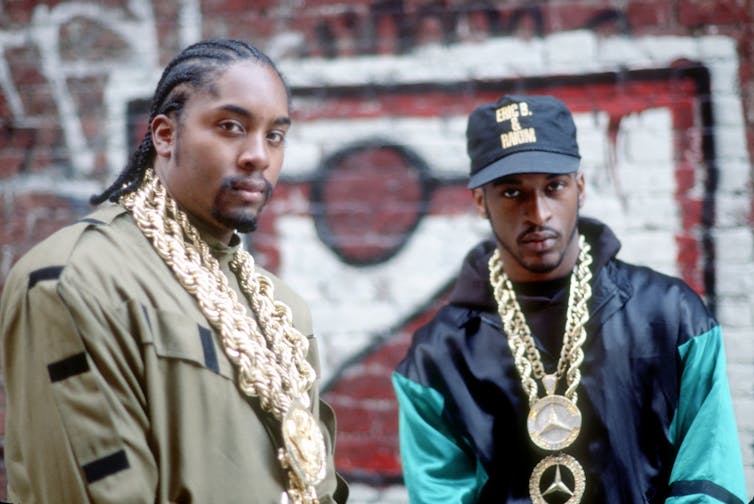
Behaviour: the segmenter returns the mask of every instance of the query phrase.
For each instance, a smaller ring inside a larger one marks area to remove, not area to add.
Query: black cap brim
[[[514,153],[497,160],[483,168],[471,176],[467,188],[472,189],[477,188],[499,178],[514,174],[533,173],[562,174],[577,172],[580,165],[580,158],[570,155],[552,152],[536,151],[523,151]]]

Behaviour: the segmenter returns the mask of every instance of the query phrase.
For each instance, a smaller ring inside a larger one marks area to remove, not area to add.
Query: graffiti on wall
[[[20,27],[0,30],[0,89],[6,104],[8,117],[0,118],[8,136],[20,130],[33,132],[51,119],[49,111],[52,106],[68,162],[66,176],[86,177],[121,166],[130,146],[127,140],[100,126],[94,116],[103,105],[106,122],[120,122],[127,114],[125,102],[148,94],[159,74],[161,50],[155,2],[149,0],[132,0],[122,7],[110,6],[105,2],[69,1],[25,4],[20,2],[14,9],[30,10]],[[297,9],[293,2],[261,2],[253,9],[245,9],[243,13],[257,21],[251,32],[245,31],[245,36],[264,40],[264,46],[274,58],[287,56],[336,58],[355,55],[404,54],[431,43],[451,44],[504,36],[541,36],[545,33],[542,8],[527,6],[504,9],[491,2],[476,2],[472,4],[446,5],[431,1],[407,3],[401,0],[374,0],[370,2],[342,5],[337,9],[329,9],[326,5],[311,7],[305,27],[268,31],[269,19],[294,19]],[[175,7],[177,33],[175,47],[182,47],[202,36],[202,0],[179,0]],[[614,9],[598,10],[582,22],[585,29],[610,28],[623,34],[631,31],[625,15]],[[94,89],[105,80],[108,91],[95,103],[78,93],[77,88],[85,88],[86,93],[98,94]],[[32,159],[28,156],[19,162],[18,173],[27,172]],[[35,61],[34,68],[26,68],[24,60]],[[17,79],[20,73],[38,75]],[[24,147],[35,147],[33,137]],[[223,11],[217,11],[216,16],[222,19]]]
[[[87,131],[86,123],[89,113],[76,91],[76,85],[88,79],[108,78],[118,69],[138,69],[139,73],[157,66],[157,44],[150,1],[131,1],[128,9],[108,8],[97,3],[79,2],[63,2],[51,8],[46,5],[37,5],[32,11],[28,25],[15,30],[0,32],[0,49],[5,58],[0,59],[0,88],[7,103],[11,117],[5,120],[5,129],[37,129],[49,116],[48,109],[39,103],[55,106],[55,121],[60,125],[63,142],[73,177],[82,177],[93,174],[97,160],[97,143]],[[21,76],[12,74],[11,60],[28,58],[37,64],[33,71],[40,75],[30,83]]]
[[[475,106],[507,92],[558,94],[575,112],[588,186],[585,214],[599,216],[611,225],[624,242],[622,257],[681,276],[716,307],[715,248],[711,238],[721,160],[716,149],[714,102],[727,91],[713,85],[716,74],[728,75],[736,57],[726,41],[711,40],[715,61],[705,60],[704,41],[669,56],[637,39],[598,40],[590,31],[545,37],[539,9],[518,9],[503,16],[483,1],[472,11],[448,11],[435,6],[406,11],[403,3],[381,0],[336,16],[323,15],[300,40],[314,40],[316,44],[302,44],[279,64],[292,85],[295,124],[289,137],[283,176],[259,229],[248,241],[260,263],[274,270],[310,301],[321,344],[326,395],[339,414],[337,466],[353,481],[380,483],[400,481],[395,404],[388,375],[404,352],[413,330],[430,316],[445,297],[465,251],[488,232],[486,223],[473,213],[466,187],[465,118]],[[59,122],[72,180],[87,180],[103,162],[110,173],[117,171],[143,132],[146,109],[159,69],[160,51],[151,1],[133,0],[123,10],[84,2],[62,2],[53,7],[37,6],[26,29],[0,33],[0,46],[8,57],[0,60],[0,85],[15,128],[36,128],[41,116],[23,97],[7,60],[16,48],[34,48]],[[96,77],[103,80],[104,129],[93,133],[71,82]],[[199,37],[201,22],[199,0],[179,2],[183,45]],[[74,39],[108,31],[109,57],[77,52]],[[625,18],[606,12],[590,20],[588,28],[609,24],[625,34]],[[270,48],[284,45],[284,33],[269,40]],[[538,37],[534,40],[514,38],[524,30]],[[426,45],[434,32],[439,45]]]
[[[397,415],[390,394],[389,374],[406,348],[413,329],[433,312],[446,294],[462,255],[487,232],[484,222],[471,213],[465,173],[443,172],[436,145],[454,144],[462,155],[464,118],[477,103],[492,101],[505,92],[556,94],[575,112],[589,185],[584,213],[606,219],[617,229],[634,261],[648,262],[640,253],[650,242],[658,249],[650,261],[684,278],[714,305],[715,278],[709,236],[714,200],[714,139],[707,134],[690,135],[685,132],[712,132],[712,115],[708,107],[709,73],[703,66],[689,65],[683,68],[583,75],[557,81],[542,78],[479,81],[470,86],[390,86],[370,89],[373,114],[343,116],[340,102],[359,90],[309,90],[299,94],[316,93],[319,107],[299,125],[301,141],[317,141],[319,130],[343,141],[330,149],[308,178],[287,182],[286,193],[309,194],[308,210],[297,216],[287,212],[276,217],[285,260],[301,266],[286,265],[282,271],[313,300],[314,314],[329,313],[330,319],[319,321],[325,335],[325,361],[333,366],[326,396],[341,414],[338,466],[354,480],[388,482],[401,478],[397,455]],[[347,357],[349,335],[360,332],[378,336]],[[421,110],[444,110],[445,129]],[[392,227],[398,231],[399,241],[388,236],[384,243],[370,241]],[[386,211],[384,207],[404,209],[409,215]],[[655,153],[642,158],[642,150],[648,147]],[[388,117],[391,129],[380,123]],[[598,153],[585,151],[600,146]]]

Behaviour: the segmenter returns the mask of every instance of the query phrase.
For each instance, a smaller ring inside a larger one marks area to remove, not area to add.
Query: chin
[[[560,265],[561,261],[556,260],[548,261],[543,258],[539,258],[538,260],[529,261],[524,264],[526,269],[532,273],[541,274],[547,274],[551,273],[557,269]]]
[[[217,212],[213,212],[213,218],[225,227],[243,234],[253,232],[258,228],[258,219],[256,214],[249,214],[241,212],[230,214]]]
[[[546,275],[552,273],[556,268],[556,266],[545,264],[539,264],[531,265],[531,264],[526,266],[527,270],[532,273],[542,275]]]
[[[236,225],[235,230],[239,233],[244,234],[254,232],[258,229],[258,224],[256,221],[252,222],[248,222],[240,223]]]

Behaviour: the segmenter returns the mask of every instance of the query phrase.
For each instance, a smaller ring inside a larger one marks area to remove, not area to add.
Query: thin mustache
[[[519,242],[526,241],[527,236],[533,234],[544,235],[548,238],[560,238],[561,234],[556,230],[552,228],[541,226],[531,226],[521,233],[519,234],[518,239]]]
[[[235,177],[227,177],[222,180],[221,185],[221,190],[228,190],[233,189],[239,185],[243,186],[245,182],[250,181],[248,180],[261,181],[264,185],[264,194],[269,200],[274,190],[272,183],[264,177]]]

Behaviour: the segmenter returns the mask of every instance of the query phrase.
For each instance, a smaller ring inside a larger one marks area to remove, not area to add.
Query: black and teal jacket
[[[746,493],[740,448],[729,391],[721,329],[698,296],[681,280],[615,259],[621,244],[606,225],[590,219],[580,219],[579,227],[593,248],[593,290],[578,400],[583,428],[573,445],[563,450],[578,460],[586,472],[585,503],[745,503]],[[406,356],[392,377],[400,408],[400,447],[405,481],[411,503],[529,503],[528,481],[535,465],[548,454],[532,445],[525,425],[529,407],[506,340],[489,284],[487,262],[495,245],[488,240],[475,247],[467,257],[449,301],[428,324],[417,331]],[[553,372],[560,350],[568,292],[567,279],[540,285],[516,285],[517,294],[548,372]]]

